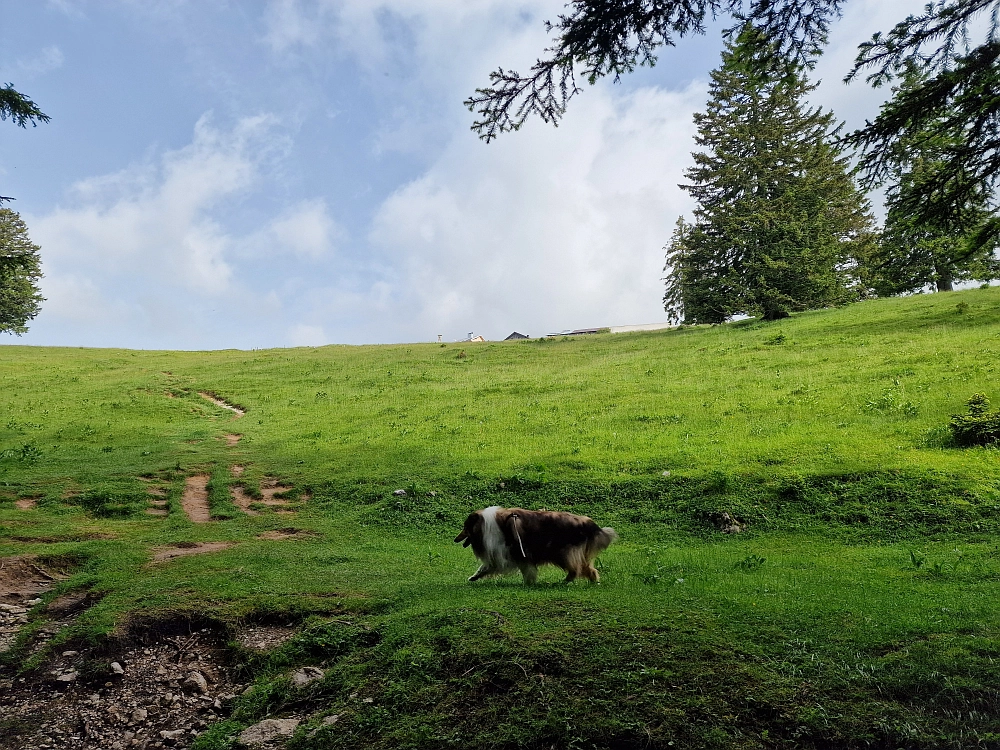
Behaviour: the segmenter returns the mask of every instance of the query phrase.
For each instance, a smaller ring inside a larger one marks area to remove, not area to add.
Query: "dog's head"
[[[481,540],[484,522],[482,515],[479,511],[475,511],[468,516],[461,532],[454,541],[463,543],[463,547],[468,547],[475,540]]]

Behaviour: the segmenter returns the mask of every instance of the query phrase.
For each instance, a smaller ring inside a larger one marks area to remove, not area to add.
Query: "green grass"
[[[269,714],[341,715],[334,728],[297,735],[292,747],[1000,747],[1000,546],[1000,450],[949,448],[947,422],[976,391],[999,399],[1000,289],[865,302],[768,324],[753,322],[659,332],[475,345],[413,345],[190,353],[6,347],[0,353],[0,555],[35,554],[64,563],[73,575],[52,593],[86,586],[103,597],[55,642],[92,643],[150,617],[207,617],[221,627],[278,614],[304,623],[301,637],[269,656],[240,655],[258,687],[238,702],[233,718],[199,739],[199,748],[228,747],[236,730]],[[468,511],[491,504],[559,508],[587,513],[623,537],[601,557],[602,586],[560,586],[558,571],[544,571],[541,585],[526,589],[514,578],[469,585],[473,556],[451,541]],[[296,516],[245,516],[229,502],[229,486],[237,481],[254,495],[264,477],[280,477],[309,500]],[[191,525],[178,506],[185,476],[209,472],[212,524]],[[234,541],[226,551],[149,565],[151,548],[188,541]],[[329,675],[303,695],[282,677],[292,665],[323,662]],[[146,516],[146,477],[166,486],[171,512],[165,520]],[[281,542],[256,539],[262,531],[292,525],[319,536]],[[729,537],[716,531],[723,510],[741,519],[746,531]],[[242,420],[198,396],[212,392],[248,410]],[[31,669],[38,663],[17,650],[4,657],[8,669]],[[36,498],[35,510],[17,510],[15,498]],[[244,436],[234,448],[224,445],[229,432]],[[238,480],[228,472],[233,463],[247,468]]]

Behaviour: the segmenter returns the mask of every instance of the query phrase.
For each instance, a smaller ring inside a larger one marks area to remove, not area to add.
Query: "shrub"
[[[968,415],[954,415],[949,424],[955,444],[961,447],[982,446],[990,445],[1000,442],[1000,412],[995,411],[991,413],[989,409],[989,400],[987,395],[976,393],[967,402],[969,411]]]

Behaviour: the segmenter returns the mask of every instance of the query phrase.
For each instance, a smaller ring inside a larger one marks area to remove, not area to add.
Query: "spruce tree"
[[[720,322],[739,313],[775,320],[794,312],[845,303],[862,293],[857,278],[857,260],[870,254],[875,235],[869,207],[852,179],[848,162],[836,140],[838,129],[832,113],[808,107],[803,100],[816,87],[805,78],[804,68],[763,48],[758,32],[748,26],[724,49],[721,67],[711,73],[710,98],[706,111],[695,116],[698,132],[696,143],[704,149],[693,154],[695,165],[685,172],[690,184],[682,185],[697,201],[693,224],[680,222],[667,251],[665,307],[673,319],[688,322]]]
[[[44,299],[41,295],[37,283],[41,276],[39,247],[30,241],[25,224],[17,213],[7,208],[0,208],[0,331],[21,335],[27,331],[27,322],[36,316]]]
[[[871,259],[869,272],[873,289],[881,295],[917,292],[931,284],[939,291],[951,291],[954,282],[971,279],[988,280],[1000,278],[1000,262],[994,255],[998,237],[987,229],[996,215],[991,209],[990,190],[978,179],[967,185],[969,173],[945,177],[948,166],[948,153],[960,143],[963,137],[952,108],[947,108],[937,118],[925,119],[921,129],[905,135],[893,143],[887,169],[886,222],[878,250]],[[926,75],[911,64],[896,92],[898,98],[925,84]],[[921,211],[913,209],[917,203],[947,203],[949,211]],[[888,102],[883,109],[895,106]]]

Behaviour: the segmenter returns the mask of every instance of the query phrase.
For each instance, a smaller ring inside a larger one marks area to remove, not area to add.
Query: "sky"
[[[709,72],[718,65],[724,22],[661,52],[657,66],[583,88],[557,129],[535,120],[487,145],[469,129],[474,117],[461,103],[499,67],[527,70],[549,42],[543,22],[564,10],[559,0],[0,0],[0,79],[32,98],[52,122],[23,130],[0,121],[0,194],[11,196],[43,258],[42,310],[23,337],[0,333],[0,343],[157,349],[220,349],[463,340],[470,332],[497,340],[516,330],[534,337],[566,329],[662,322],[664,249],[679,215],[690,215],[693,201],[678,187],[695,145],[692,116],[706,104]],[[842,82],[861,42],[923,6],[924,0],[849,0],[812,78],[822,82],[811,98],[854,128],[875,115],[888,92]]]

